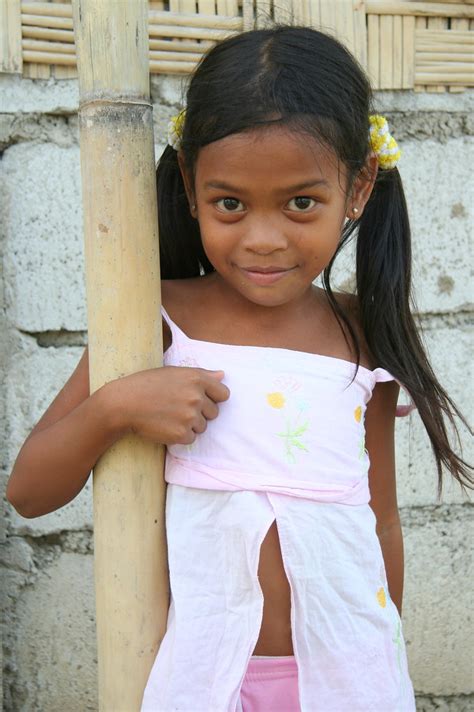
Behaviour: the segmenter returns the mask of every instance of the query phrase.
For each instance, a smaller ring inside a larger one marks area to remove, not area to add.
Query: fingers
[[[219,409],[216,403],[211,399],[209,397],[205,397],[203,405],[201,409],[202,414],[206,420],[212,420],[216,418],[219,412]]]
[[[230,390],[220,381],[225,375],[223,371],[207,371],[202,369],[203,376],[205,384],[205,394],[216,403],[226,401],[230,395]]]
[[[208,421],[216,419],[219,413],[219,408],[217,403],[228,399],[230,392],[228,388],[218,380],[224,376],[224,372],[204,372],[207,382],[205,385],[205,392],[200,412],[192,426],[192,431],[196,434],[202,434],[207,428]]]
[[[207,426],[207,422],[206,418],[202,415],[196,417],[195,421],[192,428],[193,432],[197,434],[201,434],[206,430]]]

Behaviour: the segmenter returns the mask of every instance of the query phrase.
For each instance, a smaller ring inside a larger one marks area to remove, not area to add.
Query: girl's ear
[[[347,206],[347,218],[354,220],[360,218],[372,192],[378,171],[378,160],[375,154],[371,152],[364,166],[356,178],[352,187],[351,196]]]
[[[185,164],[184,156],[181,150],[179,150],[177,156],[180,170],[183,180],[189,204],[190,208],[191,215],[195,218],[197,218],[197,213],[195,197],[194,196],[193,183],[190,176]]]

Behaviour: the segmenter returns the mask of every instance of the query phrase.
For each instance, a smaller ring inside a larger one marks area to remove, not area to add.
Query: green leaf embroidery
[[[300,435],[304,433],[307,430],[308,426],[308,422],[306,422],[294,430],[292,434],[294,436]]]
[[[309,424],[308,420],[302,423],[298,422],[302,412],[307,408],[301,408],[292,423],[288,415],[284,418],[285,426],[285,430],[280,432],[276,433],[277,437],[282,438],[284,442],[286,459],[292,464],[296,464],[295,449],[306,452],[309,452],[308,448],[303,444],[299,438],[308,430]],[[277,394],[283,399],[284,397],[281,393]],[[269,402],[274,407],[278,407],[271,402]]]
[[[307,421],[297,427],[291,428],[291,424],[287,420],[286,427],[286,431],[277,433],[277,436],[285,440],[287,459],[293,464],[297,461],[292,450],[294,448],[307,452],[310,452],[306,447],[297,437],[301,435],[307,431],[309,423]]]
[[[308,452],[308,449],[299,441],[295,439],[291,439],[291,444],[299,449],[303,450],[307,452]]]

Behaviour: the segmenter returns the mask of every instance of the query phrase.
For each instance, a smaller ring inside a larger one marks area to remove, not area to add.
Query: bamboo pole
[[[451,19],[451,30],[464,30],[469,31],[469,19]],[[450,86],[448,90],[452,93],[456,93],[464,91],[465,87],[461,86]]]
[[[429,2],[413,2],[386,0],[366,0],[366,10],[368,14],[393,15],[413,15],[427,17],[438,17],[442,16],[451,17],[465,17],[469,18],[474,17],[474,6],[461,3],[456,4]]]
[[[56,37],[57,30],[47,30],[43,33],[37,34],[34,27],[32,32],[28,34],[24,32],[21,45],[23,49],[34,51],[43,51],[75,54],[75,50],[73,33],[71,32],[71,38],[67,37],[64,41],[60,41],[62,37]],[[181,52],[192,53],[202,55],[207,51],[208,43],[191,42],[167,40],[158,40],[150,39],[149,44],[150,52],[153,50],[165,51],[169,53]],[[37,31],[43,30],[46,28],[36,28]]]
[[[380,46],[380,72],[379,89],[389,89],[393,88],[393,62],[394,58],[393,37],[393,25],[394,17],[390,15],[382,15],[380,18],[380,35],[381,39]]]
[[[402,79],[402,88],[407,89],[413,89],[414,85],[415,53],[415,17],[405,16],[402,19],[403,34]]]
[[[448,30],[441,31],[422,29],[416,29],[416,43],[417,49],[429,49],[436,43],[443,46],[448,50],[463,45],[468,45],[470,52],[474,46],[474,33],[471,31],[460,32],[462,31]]]
[[[428,31],[448,29],[447,28],[448,23],[447,18],[436,17],[428,18],[427,25]],[[430,93],[443,93],[447,90],[442,84],[439,84],[435,86],[427,86],[426,92]]]
[[[367,19],[367,33],[368,37],[367,60],[367,70],[372,83],[375,89],[380,89],[380,17],[377,15],[370,14]]]
[[[22,61],[21,42],[20,0],[4,0],[0,5],[0,72],[21,74],[23,69]]]
[[[205,39],[213,41],[223,40],[230,35],[234,34],[243,28],[243,18],[201,17],[199,25],[192,22],[186,23],[187,19],[191,20],[192,16],[184,16],[177,18],[173,15],[176,24],[169,24],[169,12],[154,12],[148,24],[149,37],[163,37],[193,39]],[[22,28],[49,28],[64,32],[72,30],[72,19],[62,16],[34,14],[27,14],[21,13]],[[52,3],[50,7],[56,7]]]
[[[35,62],[41,62],[53,64],[67,64],[76,65],[76,60],[75,51],[73,45],[46,42],[31,40],[23,40],[22,43],[24,61]],[[197,63],[202,57],[203,52],[196,53],[184,52],[179,52],[155,51],[149,50],[149,59],[156,62],[165,61],[188,62]]]
[[[243,21],[236,11],[235,16],[217,15],[209,9],[214,6],[214,0],[210,1],[205,7],[201,7],[203,0],[198,0],[200,4],[199,13],[194,13],[195,3],[194,0],[189,3],[189,8],[186,12],[159,11],[152,9],[148,9],[148,25],[164,26],[171,25],[186,27],[231,30],[237,31],[242,29]],[[72,28],[72,5],[64,4],[33,2],[21,2],[22,21],[26,24],[36,24],[44,26]]]
[[[44,52],[55,54],[57,53],[73,55],[75,60],[75,48],[73,44],[67,43],[52,42],[30,39],[22,39],[22,47],[23,51],[30,51],[39,53]]]
[[[415,76],[415,80],[418,84],[429,85],[438,85],[440,82],[451,85],[468,86],[473,86],[472,72],[465,72],[463,75],[460,71],[456,74],[451,74],[440,72],[438,67],[435,74],[426,73],[424,69],[416,70]]]
[[[73,78],[77,79],[77,66],[66,66],[56,65],[51,67],[51,75],[58,79],[66,79]],[[51,2],[57,5],[64,5],[63,0],[51,0]]]
[[[158,40],[150,38],[149,43],[150,50],[157,50],[179,52],[195,52],[203,54],[214,43],[192,41],[176,40]]]
[[[30,26],[22,25],[22,37],[27,38],[40,39],[48,41],[54,41],[74,43],[74,33],[70,30],[60,30],[49,28]]]
[[[160,310],[160,283],[152,109],[149,94],[147,0],[73,0],[80,94],[79,114],[88,314],[90,383],[91,393],[108,381],[139,371],[160,366],[163,355]],[[163,447],[129,435],[110,448],[98,461],[93,474],[95,580],[98,649],[99,705],[100,712],[138,712],[145,683],[165,631],[169,601],[169,590],[164,511]]]
[[[173,26],[164,25],[150,24],[149,29],[150,37],[165,37],[189,39],[204,39],[212,41],[217,41],[222,40],[236,33],[237,32],[225,29],[223,30],[204,27],[188,27],[182,24]]]

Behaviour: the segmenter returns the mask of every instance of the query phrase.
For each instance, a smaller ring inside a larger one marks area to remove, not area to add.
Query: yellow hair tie
[[[182,109],[179,114],[171,118],[168,125],[168,141],[169,145],[173,147],[177,151],[181,148],[182,138],[185,116],[185,109]]]
[[[389,131],[387,120],[382,115],[371,115],[369,118],[370,126],[369,133],[371,146],[378,159],[379,166],[384,169],[389,169],[396,166],[401,156],[401,152],[395,140]]]

